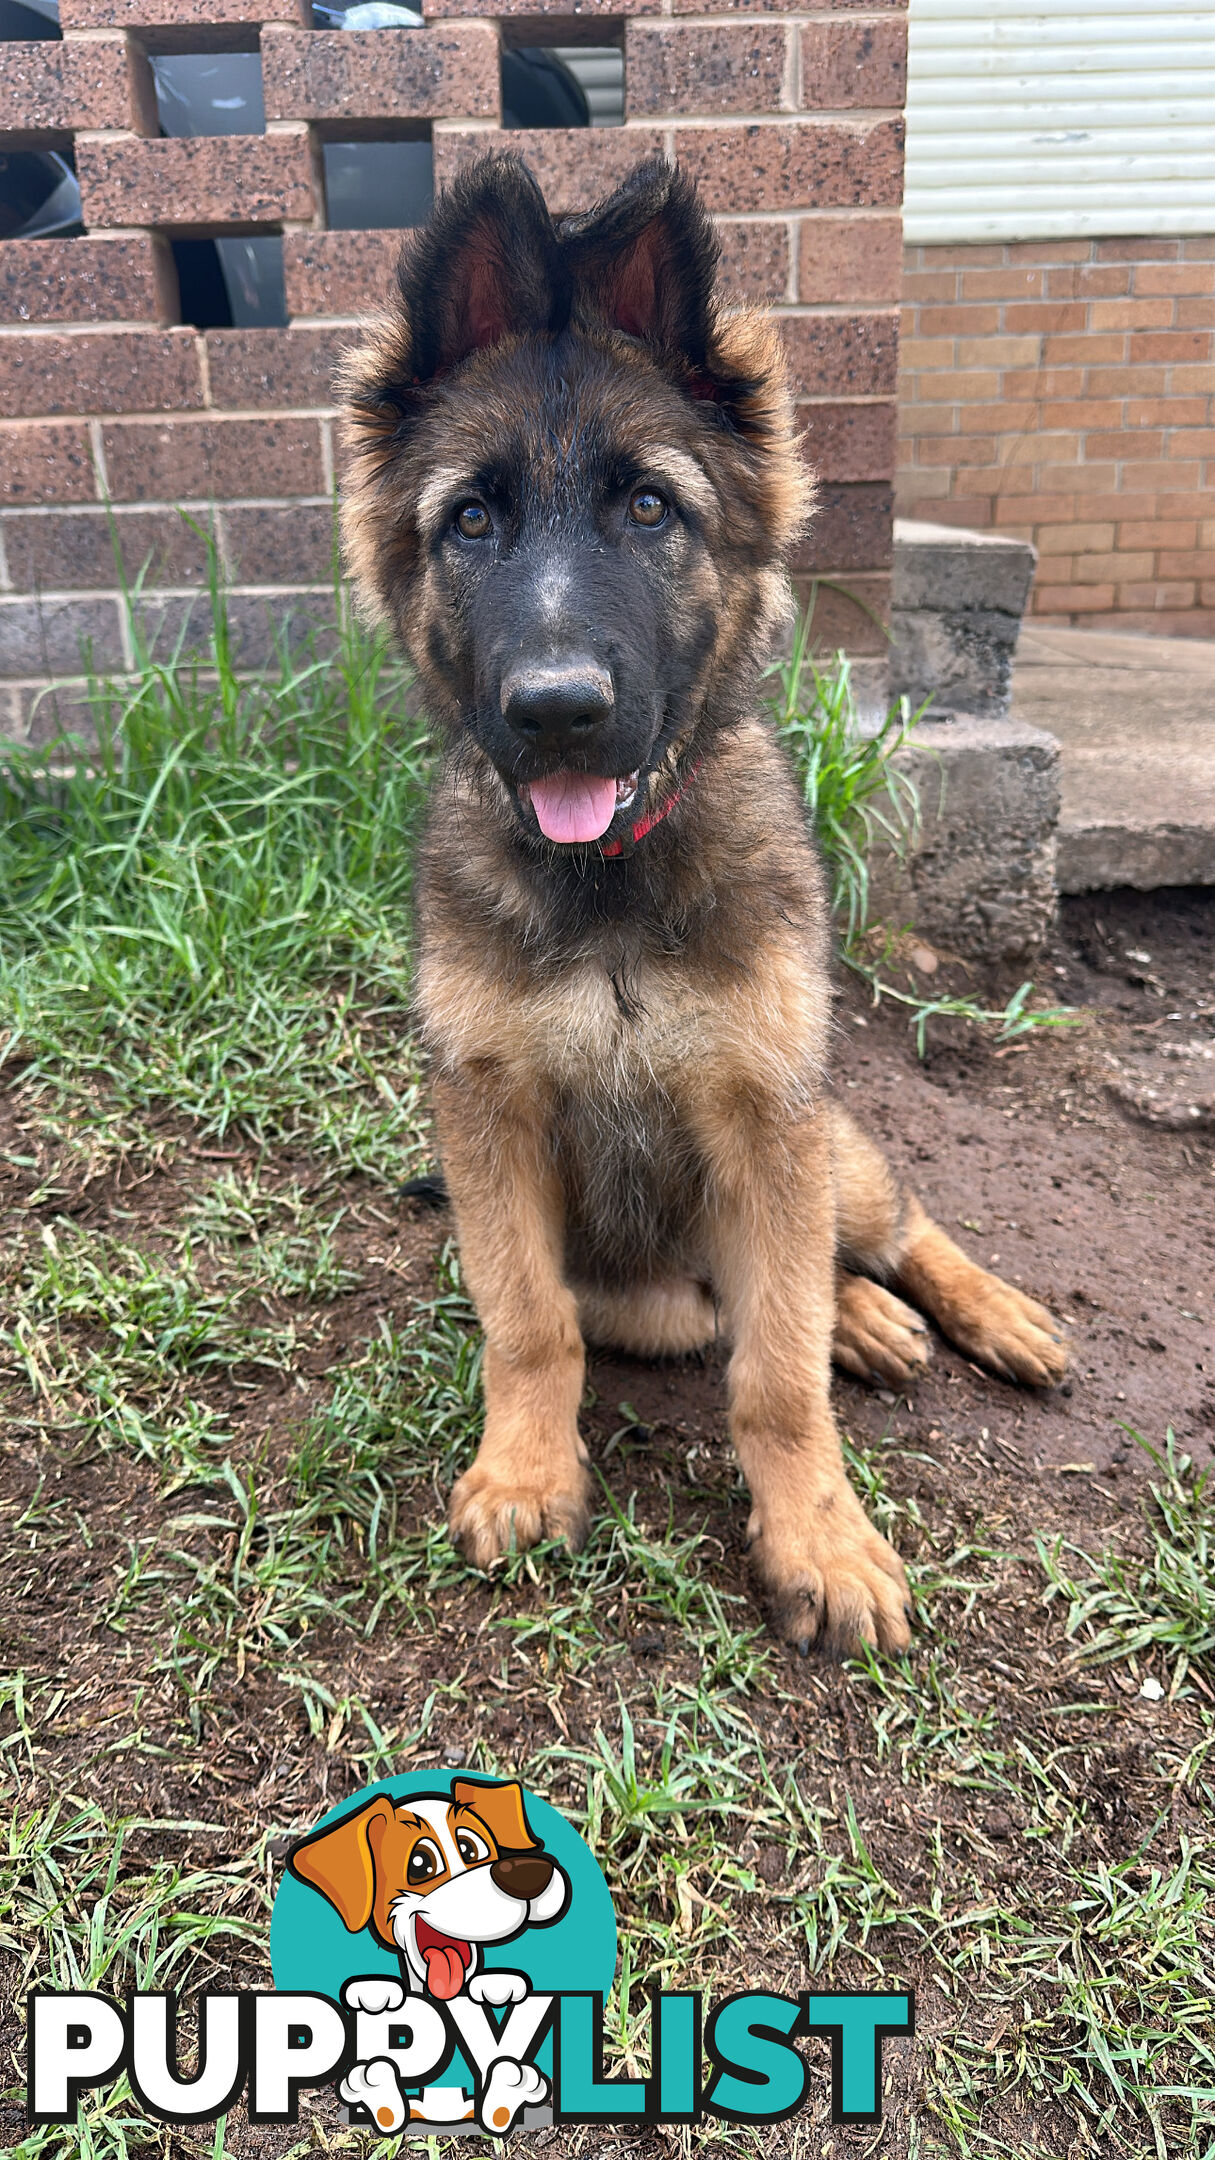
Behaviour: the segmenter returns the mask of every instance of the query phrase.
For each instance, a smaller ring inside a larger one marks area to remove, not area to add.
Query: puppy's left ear
[[[712,223],[688,178],[661,159],[652,159],[638,166],[621,187],[587,214],[563,221],[559,236],[574,284],[575,306],[581,316],[643,340],[670,358],[679,357],[695,371],[707,366],[719,251]]]
[[[540,1842],[532,1833],[525,1814],[522,1788],[518,1782],[491,1784],[461,1779],[453,1783],[451,1795],[454,1805],[471,1807],[487,1827],[500,1851],[518,1852],[540,1848]]]

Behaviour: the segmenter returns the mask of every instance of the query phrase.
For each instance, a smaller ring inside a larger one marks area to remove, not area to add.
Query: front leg
[[[583,1542],[588,1524],[588,1473],[577,1421],[585,1363],[575,1298],[562,1279],[563,1199],[540,1100],[524,1100],[492,1066],[438,1081],[432,1090],[441,1155],[454,1209],[463,1274],[486,1335],[484,1362],[485,1426],[477,1458],[454,1486],[449,1507],[450,1534],[475,1564],[484,1567],[508,1551],[560,1536],[575,1548]]]
[[[817,1640],[830,1654],[845,1655],[862,1641],[894,1653],[909,1645],[907,1585],[902,1565],[890,1545],[871,1525],[847,1480],[828,1394],[834,1310],[835,1205],[829,1128],[823,1112],[801,1113],[794,1123],[782,1109],[740,1094],[704,1117],[701,1136],[708,1167],[707,1213],[714,1277],[735,1343],[728,1373],[732,1438],[752,1496],[750,1550],[778,1632],[804,1652]]]

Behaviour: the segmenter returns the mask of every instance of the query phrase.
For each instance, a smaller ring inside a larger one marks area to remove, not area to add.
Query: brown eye
[[[474,500],[461,505],[455,516],[454,523],[459,535],[470,540],[478,540],[487,536],[491,529],[491,519],[484,505]]]
[[[437,1877],[443,1870],[442,1856],[434,1843],[423,1838],[414,1847],[410,1854],[406,1869],[406,1878],[409,1886],[416,1887]]]
[[[668,515],[668,505],[664,497],[651,488],[640,488],[631,495],[628,506],[629,517],[634,523],[652,529],[662,524]]]

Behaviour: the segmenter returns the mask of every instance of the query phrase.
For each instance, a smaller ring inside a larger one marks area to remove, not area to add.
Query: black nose
[[[501,705],[506,724],[530,743],[558,747],[572,738],[583,737],[612,716],[615,707],[611,675],[593,659],[581,657],[564,662],[545,664],[516,664],[502,680]]]
[[[519,1855],[503,1854],[490,1865],[490,1876],[496,1885],[509,1894],[528,1902],[541,1895],[551,1880],[555,1865],[544,1853],[528,1853]]]

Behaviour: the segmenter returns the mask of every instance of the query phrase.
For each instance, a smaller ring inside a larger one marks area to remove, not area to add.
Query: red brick
[[[813,605],[813,645],[820,655],[843,649],[854,655],[871,655],[884,658],[888,651],[888,625],[890,614],[891,580],[889,571],[850,573],[846,584],[818,583],[813,576],[803,573],[793,579],[793,588],[800,606]]]
[[[1210,359],[1213,339],[1208,331],[1171,330],[1132,334],[1129,340],[1129,358],[1132,363],[1160,361],[1166,363],[1201,362]]]
[[[733,298],[756,302],[776,302],[786,298],[789,278],[790,258],[788,227],[784,222],[757,220],[729,220],[718,225],[718,235],[721,247],[721,271],[724,288]]]
[[[678,127],[675,132],[676,159],[700,186],[706,204],[712,210],[745,214],[763,210],[901,206],[903,129],[902,121],[884,121],[772,123],[725,127]]]
[[[1172,433],[1167,444],[1166,455],[1170,458],[1215,458],[1215,428],[1190,429],[1178,427]]]
[[[1116,428],[1122,425],[1124,417],[1121,401],[1078,398],[1073,400],[1044,402],[1040,409],[1041,424],[1047,428],[1074,429],[1084,431],[1099,428]]]
[[[943,306],[924,306],[920,309],[919,326],[921,335],[929,338],[941,336],[955,337],[960,335],[974,338],[999,332],[1001,325],[1001,309],[996,305],[981,306],[976,304],[957,303]]]
[[[963,268],[961,280],[961,298],[966,301],[983,300],[1039,300],[1044,297],[1046,273],[1039,267],[1010,265],[984,270]]]
[[[198,344],[193,332],[84,331],[74,335],[38,332],[0,337],[0,410],[30,416],[174,410],[199,406],[203,403]]]
[[[638,15],[660,15],[663,11],[663,0],[576,0],[572,10],[570,0],[422,0],[422,11],[428,20],[467,17],[490,18],[533,17],[539,19],[555,17],[567,25],[575,13],[579,28],[597,21],[610,22],[622,17]],[[701,0],[697,0],[696,12],[702,12]]]
[[[1071,520],[1075,514],[1075,496],[1064,494],[1049,496],[1032,494],[1024,496],[1005,495],[1001,497],[997,506],[996,521],[1001,527],[1020,525],[1046,524]]]
[[[1122,415],[1124,423],[1130,427],[1173,427],[1200,426],[1215,418],[1210,399],[1201,397],[1132,398],[1125,402]]]
[[[1055,301],[1023,304],[1011,303],[1004,308],[1003,328],[1006,332],[1016,334],[1033,333],[1062,333],[1085,328],[1088,311],[1084,303]]]
[[[1042,360],[1049,367],[1074,363],[1087,367],[1118,364],[1126,359],[1126,337],[1119,333],[1096,334],[1090,331],[1078,334],[1056,334],[1047,336],[1043,341]]]
[[[1136,265],[1133,275],[1135,294],[1176,295],[1196,295],[1215,292],[1215,261],[1196,262],[1189,260],[1179,263]]]
[[[138,501],[312,495],[327,492],[318,422],[277,416],[257,420],[184,418],[155,423],[137,422],[107,426],[102,437],[109,493],[115,501]]]
[[[1092,431],[1085,436],[1085,456],[1087,461],[1102,460],[1132,461],[1157,459],[1163,454],[1163,439],[1160,431],[1133,431],[1119,429],[1111,432]]]
[[[382,308],[390,288],[404,237],[401,230],[371,231],[296,231],[283,236],[283,257],[287,305],[290,316],[356,316]]]
[[[1208,579],[1215,578],[1215,550],[1187,549],[1161,552],[1155,564],[1156,573],[1161,578],[1187,578]]]
[[[1092,243],[1085,240],[1035,240],[1008,244],[1005,259],[1012,264],[1027,262],[1044,265],[1082,264],[1090,259]]]
[[[1089,299],[1126,295],[1130,290],[1132,273],[1129,267],[1103,266],[1082,263],[1068,267],[1061,267],[1047,271],[1046,296],[1051,299]]]
[[[1201,329],[1209,331],[1215,328],[1215,293],[1194,297],[1181,297],[1176,301],[1175,324],[1178,329]]]
[[[178,29],[200,33],[189,40],[188,50],[203,50],[209,36],[229,42],[232,29],[255,28],[268,21],[298,20],[302,23],[311,17],[309,0],[60,0],[60,22],[64,29],[99,28],[134,29]]]
[[[795,394],[812,397],[893,396],[897,389],[898,339],[895,311],[839,316],[783,316],[779,318]]]
[[[963,257],[966,269],[1002,266],[1006,261],[1006,250],[1001,244],[986,245],[958,244],[924,247],[916,252],[923,267],[958,269]]]
[[[1174,304],[1171,298],[1155,298],[1138,295],[1133,297],[1093,300],[1090,310],[1090,322],[1093,330],[1124,329],[1145,330],[1170,326],[1173,320]]]
[[[783,25],[721,24],[670,27],[634,20],[627,25],[625,35],[625,76],[628,117],[647,118],[663,114],[776,112],[781,109],[786,72],[787,32]]]
[[[98,491],[87,430],[83,424],[21,423],[0,425],[0,500],[20,504],[64,503],[96,500]]]
[[[333,576],[335,536],[333,507],[329,504],[295,504],[288,508],[228,508],[222,514],[231,577],[236,583],[330,584]]]
[[[921,438],[917,444],[917,462],[921,465],[948,465],[952,467],[964,465],[971,470],[992,466],[997,462],[996,449],[996,438],[968,432],[964,436],[954,435]]]
[[[1016,403],[1010,400],[1002,400],[994,403],[977,403],[963,405],[960,410],[960,432],[964,434],[995,432],[1004,436],[1040,424],[1048,427],[1057,424],[1045,417],[1035,402]]]
[[[1046,587],[1039,585],[1033,591],[1031,613],[1038,614],[1097,612],[1109,612],[1114,606],[1114,586],[1108,583],[1090,586],[1081,584]]]
[[[169,321],[171,314],[171,264],[165,244],[147,236],[117,237],[30,240],[10,240],[0,244],[0,322]]]
[[[1093,366],[1088,375],[1088,386],[1095,398],[1163,395],[1169,380],[1164,365],[1140,365],[1134,367],[1111,367]]]
[[[152,582],[196,582],[206,579],[206,550],[195,527],[174,511],[107,514],[99,509],[63,512],[12,514],[4,519],[4,542],[12,585],[28,590],[87,590],[111,588],[119,583],[115,557],[116,545],[128,581],[134,582],[147,562]],[[194,526],[206,519],[195,515]]]
[[[958,299],[959,274],[951,270],[930,271],[903,269],[902,294],[904,301],[913,304],[954,302]]]
[[[492,28],[477,23],[434,27],[402,33],[268,29],[261,40],[266,117],[271,120],[362,120],[456,116],[497,119],[500,111],[499,40]]]
[[[125,43],[121,40],[68,44],[46,40],[0,43],[0,130],[22,136],[87,129],[121,129],[131,125],[131,104]]]
[[[310,152],[304,135],[79,141],[76,149],[85,221],[100,226],[158,226],[183,229],[204,225],[254,226],[313,216],[313,196]]]
[[[799,225],[799,299],[805,303],[865,302],[884,306],[897,299],[899,291],[901,250],[901,219],[897,216],[822,215],[803,216]]]
[[[1179,258],[1180,244],[1176,239],[1134,237],[1099,240],[1094,251],[1098,262],[1120,262],[1175,261]]]
[[[904,21],[895,19],[876,22],[816,22],[803,26],[801,34],[801,106],[808,110],[839,110],[853,107],[902,109],[906,96],[907,66],[907,33]]]
[[[892,558],[893,491],[888,484],[839,485],[825,485],[820,488],[810,533],[795,547],[790,566],[793,571],[839,571],[887,568]]]
[[[664,131],[653,126],[592,129],[496,130],[490,135],[486,130],[440,125],[434,131],[434,176],[436,188],[447,186],[459,171],[485,155],[488,141],[497,149],[513,151],[524,156],[541,187],[551,212],[561,214],[584,210],[617,185],[641,158],[664,154]],[[743,210],[761,206],[743,203]]]
[[[897,406],[893,403],[842,403],[800,404],[797,413],[806,459],[822,479],[839,482],[858,482],[890,479],[896,460]]]
[[[347,330],[288,327],[209,331],[206,337],[211,405],[220,408],[333,408],[337,402],[333,380],[335,368],[351,341]]]
[[[904,14],[909,0],[817,0],[813,11],[817,14]],[[808,12],[805,0],[715,0],[714,12],[769,14],[794,11],[800,13]],[[671,0],[674,15],[705,12],[706,0]]]

